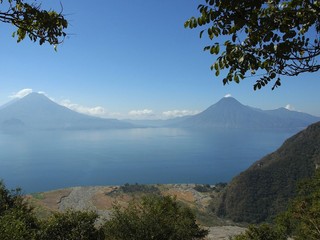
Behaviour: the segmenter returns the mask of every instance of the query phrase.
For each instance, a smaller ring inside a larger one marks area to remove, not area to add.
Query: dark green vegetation
[[[40,45],[46,42],[50,44],[55,46],[55,47],[63,41],[66,35],[65,30],[68,26],[68,22],[64,17],[61,12],[59,13],[52,10],[45,10],[41,9],[41,4],[35,2],[31,4],[27,3],[22,0],[0,0],[0,22],[8,23],[14,26],[17,30],[13,33],[13,37],[17,36],[17,42],[23,41],[27,35],[30,40],[34,42],[38,41]]]
[[[234,1],[212,0],[204,0],[205,4],[200,4],[198,8],[200,16],[191,18],[185,22],[185,27],[193,29],[194,28],[201,27],[200,38],[206,34],[211,41],[216,40],[213,44],[205,47],[204,50],[219,56],[210,68],[215,71],[217,77],[223,69],[228,69],[227,75],[223,80],[224,85],[232,81],[238,83],[243,79],[254,76],[259,76],[260,78],[254,85],[255,90],[267,85],[270,81],[274,81],[272,89],[281,85],[280,80],[280,75],[295,76],[307,72],[317,72],[320,68],[320,64],[316,61],[320,55],[320,41],[319,37],[320,29],[320,2],[311,0],[291,0],[287,1],[277,0],[262,0],[252,1],[238,0]]]
[[[300,182],[297,195],[290,204],[288,210],[280,214],[274,222],[273,224],[263,224],[259,226],[250,226],[246,232],[232,239],[235,240],[285,240],[289,238],[297,240],[316,240],[320,239],[320,228],[319,230],[320,222],[320,172],[319,168],[316,172],[315,176],[310,179]]]
[[[7,190],[3,183],[0,181],[0,240],[38,240],[55,239],[78,240],[98,240],[102,239],[125,240],[131,240],[168,239],[175,240],[202,239],[206,236],[208,232],[197,225],[195,216],[189,207],[183,206],[170,196],[146,195],[139,200],[134,200],[130,201],[128,206],[124,208],[119,205],[115,205],[113,209],[113,214],[110,219],[97,224],[98,215],[93,212],[68,211],[64,213],[55,213],[49,217],[42,219],[37,218],[32,208],[25,202],[18,189],[11,191]]]
[[[134,184],[130,184],[126,183],[126,184],[122,186],[121,185],[119,190],[124,193],[137,193],[154,194],[160,194],[160,190],[155,186],[151,185],[139,184],[138,183]]]
[[[193,187],[188,188],[183,190],[182,186],[175,188],[171,186],[159,184],[155,185],[137,184],[139,183],[131,184],[127,183],[105,194],[108,196],[116,198],[118,197],[123,198],[130,197],[135,200],[139,199],[143,199],[147,195],[158,196],[158,197],[171,195],[169,196],[174,196],[182,207],[190,208],[195,215],[197,221],[203,226],[221,226],[226,224],[225,221],[217,217],[214,210],[219,206],[221,195],[223,193],[223,189],[227,186],[227,183],[218,183],[211,187],[209,184],[197,184]],[[193,189],[200,193],[191,194],[192,189]]]
[[[313,176],[316,168],[320,162],[320,122],[310,126],[305,130],[288,139],[277,151],[265,157],[253,165],[248,169],[233,179],[226,189],[218,214],[238,222],[258,223],[271,220],[279,213],[285,210],[289,200],[295,196],[298,181]]]
[[[127,209],[123,209],[119,206],[115,205],[112,220],[106,222],[104,228],[106,239],[119,240],[127,240],[136,239],[147,240],[152,239],[161,240],[165,239],[182,240],[203,239],[208,233],[208,231],[200,228],[196,223],[194,215],[189,208],[180,206],[174,198],[167,196],[165,197],[154,196],[150,197],[143,197],[141,202],[131,201]]]
[[[103,235],[102,230],[95,227],[95,223],[98,217],[97,213],[91,212],[69,211],[63,213],[56,213],[48,219],[41,222],[40,233],[38,239],[44,240],[61,239],[71,240],[76,239],[93,239],[95,240],[104,239]]]
[[[5,186],[1,180],[0,183],[0,240],[9,240],[13,239],[18,240],[31,239],[35,239],[37,232],[39,228],[39,222],[34,215],[31,208],[26,204],[25,204],[21,195],[20,189],[13,190],[9,191]]]
[[[208,185],[210,184],[196,184],[196,186],[194,188],[196,191],[204,193],[207,192],[213,192],[213,191],[218,193],[219,192],[223,190],[227,185],[227,183],[218,183],[213,186]]]
[[[306,180],[300,183],[298,187],[298,191],[297,195],[291,203],[289,209],[278,217],[277,221],[287,235],[292,236],[297,240],[301,239],[316,240],[320,239],[320,170],[317,169],[315,176],[309,180]]]
[[[234,237],[232,240],[287,240],[288,237],[282,232],[277,228],[273,227],[272,225],[266,224],[261,224],[263,225],[256,226],[252,225],[248,227],[248,228],[244,233]]]
[[[212,189],[210,185],[208,184],[203,185],[197,184],[194,188],[196,191],[201,192],[208,192],[212,191]]]

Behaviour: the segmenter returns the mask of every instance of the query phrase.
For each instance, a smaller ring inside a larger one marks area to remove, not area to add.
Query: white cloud
[[[18,92],[13,94],[14,95],[8,96],[11,98],[22,98],[33,92],[33,90],[29,88],[25,88],[27,89],[23,89],[19,91]]]
[[[43,91],[39,91],[38,93],[43,95],[51,99],[53,98],[50,98],[48,94],[45,94],[47,93]]]
[[[295,109],[292,105],[288,104],[284,107],[288,110],[292,111],[296,110]]]
[[[107,114],[106,110],[102,107],[100,106],[92,107],[88,107],[84,106],[74,103],[67,99],[60,101],[60,105],[64,106],[72,110],[77,112],[95,116],[105,117]]]
[[[162,113],[166,118],[182,117],[185,116],[190,115],[194,115],[198,113],[199,113],[199,111],[185,110],[173,110],[169,111],[166,111]]]
[[[144,109],[142,110],[132,110],[127,114],[131,117],[138,118],[142,118],[151,117],[155,115],[153,111],[153,110],[148,109]]]
[[[226,98],[231,97],[233,96],[230,94],[226,94],[224,97]]]

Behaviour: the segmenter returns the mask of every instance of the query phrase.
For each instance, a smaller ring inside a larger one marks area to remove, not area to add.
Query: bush
[[[36,238],[36,234],[39,229],[39,224],[33,212],[33,209],[28,206],[24,201],[20,189],[10,190],[7,189],[2,181],[0,181],[0,240],[22,240],[29,239],[31,240]]]
[[[103,226],[104,232],[107,240],[148,240],[152,239],[157,240],[185,240],[202,239],[207,235],[208,231],[200,228],[195,221],[195,217],[189,208],[181,206],[176,200],[177,199],[168,196],[164,197],[152,195],[154,196],[146,196],[142,198],[141,202],[133,201],[130,202],[128,208],[122,208],[118,205],[114,205],[114,210],[112,218]]]
[[[39,228],[37,219],[35,217],[32,213],[25,212],[17,208],[6,211],[7,212],[0,217],[0,239],[3,240],[26,240],[24,239],[32,240],[36,239]]]
[[[199,185],[198,183],[196,186],[195,184],[194,190],[195,190],[202,193],[209,192],[213,191],[212,190],[209,184],[203,185]]]
[[[135,183],[137,184],[130,184],[126,183],[126,184],[120,187],[120,190],[124,193],[138,193],[155,194],[160,194],[160,190],[156,187],[152,185],[147,185],[141,184]]]
[[[21,195],[21,189],[18,188],[14,190],[8,190],[3,182],[4,181],[0,181],[0,216],[4,215],[6,211],[18,208],[24,211],[30,212],[32,210],[25,202],[24,204],[23,198]]]
[[[282,232],[277,230],[277,229],[270,225],[266,224],[261,224],[263,225],[257,226],[251,225],[245,232],[231,239],[234,240],[287,240],[287,236]]]
[[[42,230],[40,240],[50,240],[55,239],[64,240],[96,240],[103,239],[102,234],[96,229],[94,224],[97,219],[98,215],[96,213],[92,212],[68,211],[65,213],[56,213],[47,220],[42,223]]]

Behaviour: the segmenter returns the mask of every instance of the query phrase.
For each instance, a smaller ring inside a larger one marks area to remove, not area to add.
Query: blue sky
[[[244,104],[263,109],[273,109],[290,105],[292,109],[320,116],[320,73],[307,74],[292,78],[283,78],[282,87],[272,91],[271,86],[255,92],[253,90],[254,78],[243,81],[239,84],[232,83],[226,86],[222,84],[222,76],[216,77],[209,67],[215,60],[209,53],[202,51],[207,41],[199,39],[199,30],[185,30],[183,24],[190,16],[197,15],[197,5],[202,1],[188,0],[131,0],[115,1],[107,0],[79,1],[62,0],[63,8],[70,25],[67,30],[69,36],[56,53],[50,45],[40,46],[27,40],[18,44],[11,36],[13,29],[6,24],[1,24],[0,35],[1,68],[0,87],[0,105],[10,101],[13,97],[30,92],[43,92],[55,101],[76,110],[105,117],[124,118],[164,118],[181,115],[196,113],[205,109],[229,93]],[[42,7],[51,7],[59,11],[59,1],[52,0],[50,6],[45,2]]]

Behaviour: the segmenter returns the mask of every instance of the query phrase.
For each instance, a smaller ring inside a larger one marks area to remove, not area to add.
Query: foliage
[[[21,194],[21,190],[22,189],[18,188],[14,190],[8,190],[3,182],[4,181],[0,181],[0,217],[4,215],[9,211],[17,209],[18,210],[26,213],[30,213],[32,212],[32,208],[26,203],[25,203],[23,198]]]
[[[5,215],[0,216],[0,234],[1,232],[0,239],[3,240],[9,240],[16,239],[14,240],[36,239],[39,228],[38,221],[32,212],[27,212],[17,208],[6,211]]]
[[[112,217],[104,226],[104,230],[106,239],[119,240],[148,240],[150,239],[161,240],[165,239],[170,240],[183,240],[202,239],[208,234],[207,230],[202,229],[196,224],[195,217],[189,208],[180,206],[174,198],[167,196],[163,197],[154,195],[143,197],[141,202],[132,201],[127,208],[123,209],[118,205],[114,205],[114,212]]]
[[[213,0],[205,0],[205,4],[200,4],[198,8],[200,15],[197,17],[192,17],[185,22],[185,27],[191,29],[199,27],[203,28],[200,32],[200,39],[205,33],[211,41],[215,39],[220,40],[212,45],[205,46],[204,50],[210,52],[210,54],[219,55],[217,59],[210,68],[215,71],[217,77],[223,69],[228,69],[228,75],[222,79],[224,84],[234,81],[238,83],[243,79],[253,76],[262,76],[254,85],[254,90],[259,89],[274,80],[273,88],[281,85],[280,78],[281,75],[294,76],[307,72],[317,72],[320,68],[320,64],[316,61],[320,54],[320,2],[313,0],[259,0],[253,1],[237,0],[233,1]],[[219,43],[224,40],[223,45]]]
[[[160,190],[156,187],[152,185],[147,185],[141,184],[135,183],[137,184],[132,184],[126,183],[126,184],[120,187],[120,190],[125,193],[140,193],[155,194],[159,194],[160,192]]]
[[[38,41],[40,45],[46,42],[52,45],[56,46],[62,42],[66,35],[65,29],[68,27],[68,23],[60,11],[60,14],[52,10],[47,11],[42,9],[40,4],[35,2],[31,4],[27,3],[23,0],[0,0],[0,4],[5,8],[0,10],[0,21],[4,23],[8,23],[13,25],[17,29],[13,33],[13,37],[17,36],[17,42],[23,41],[27,35],[30,40],[34,42]]]
[[[9,191],[5,186],[3,182],[4,181],[0,181],[0,216],[4,214],[5,211],[12,208],[16,205],[18,204],[19,206],[22,201],[21,197],[20,196],[20,189],[12,190],[14,191]]]
[[[296,198],[292,202],[289,209],[283,214],[279,216],[277,220],[279,225],[286,231],[288,235],[293,236],[297,240],[304,240],[302,239],[315,240],[320,239],[320,169],[318,169],[315,175],[312,179],[300,183],[298,193]]]
[[[259,226],[250,226],[246,232],[233,238],[233,240],[284,240],[288,239],[303,240],[316,240],[320,239],[320,228],[319,230],[320,222],[320,168],[316,172],[315,176],[310,179],[300,182],[297,196],[292,201],[288,210],[278,215],[276,220],[273,225],[263,224]]]
[[[211,192],[213,190],[209,184],[202,185],[198,184],[196,184],[194,188],[196,191],[204,193],[207,192]]]
[[[224,194],[223,199],[218,212],[219,216],[224,216],[238,222],[260,223],[264,221],[270,221],[278,214],[286,210],[289,202],[296,194],[296,188],[298,181],[313,176],[315,171],[315,167],[320,159],[320,122],[310,126],[305,130],[290,138],[275,152],[265,157],[261,160],[255,163],[248,169],[236,177],[231,181]]]
[[[228,183],[223,183],[221,182],[216,184],[213,186],[208,185],[210,184],[196,184],[194,188],[196,191],[204,193],[207,192],[213,192],[213,191],[218,193],[222,191],[222,190],[226,188],[227,184]]]
[[[18,240],[31,239],[35,239],[38,228],[38,222],[31,209],[23,200],[20,189],[12,190],[11,191],[7,189],[2,181],[0,181],[0,226],[1,240],[9,240],[14,239]]]
[[[231,239],[233,240],[287,240],[287,236],[282,232],[278,230],[271,225],[265,224],[261,224],[263,225],[257,226],[251,225],[245,232],[239,235]]]
[[[95,240],[103,239],[101,233],[95,227],[95,222],[98,216],[96,213],[92,212],[68,211],[64,213],[57,213],[55,214],[47,220],[42,223],[42,230],[41,234],[40,239],[45,240],[57,239],[74,240],[86,240],[90,239]]]
[[[220,192],[224,190],[227,186],[229,184],[222,182],[218,182],[220,183],[216,183],[214,188],[216,192]]]

